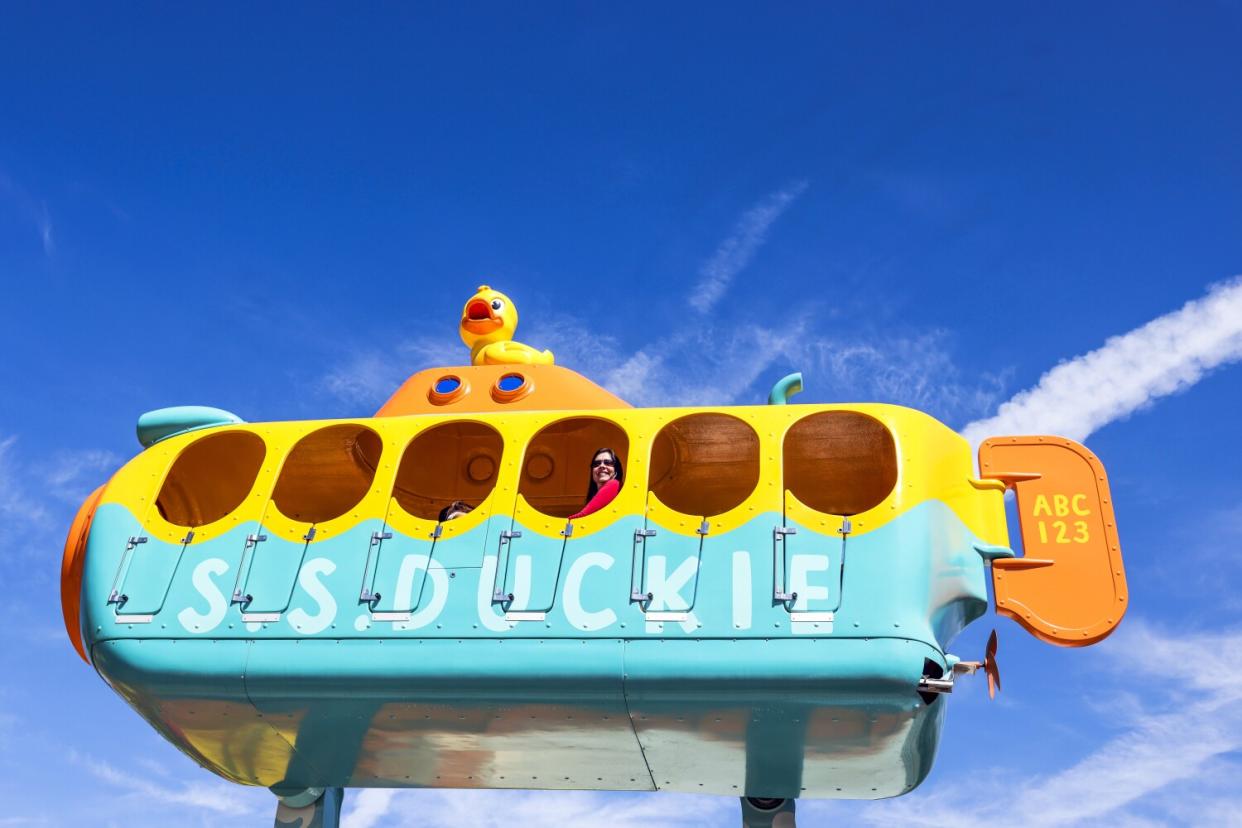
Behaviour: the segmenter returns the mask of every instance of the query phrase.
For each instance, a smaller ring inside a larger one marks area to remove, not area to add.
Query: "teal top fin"
[[[233,413],[217,408],[202,406],[173,406],[149,411],[140,416],[136,427],[137,437],[141,445],[145,448],[169,437],[190,431],[215,426],[244,423],[244,421]]]

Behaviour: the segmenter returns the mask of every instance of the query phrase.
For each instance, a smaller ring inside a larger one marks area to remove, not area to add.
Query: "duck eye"
[[[498,312],[502,310],[504,306],[504,302],[499,299],[494,299],[491,303],[492,310]]]

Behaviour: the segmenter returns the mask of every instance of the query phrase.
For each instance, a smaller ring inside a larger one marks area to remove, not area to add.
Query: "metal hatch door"
[[[554,605],[562,574],[567,546],[572,536],[572,528],[568,520],[543,513],[533,507],[522,494],[518,493],[515,499],[512,520],[508,529],[500,531],[497,538],[488,540],[497,547],[497,567],[494,579],[493,603],[501,606],[510,620],[540,620]]]
[[[419,518],[405,513],[395,497],[390,497],[383,527],[370,535],[359,602],[368,605],[373,615],[381,620],[388,615],[407,615],[420,605],[440,525],[436,521]]]
[[[796,620],[831,623],[835,612],[839,610],[843,599],[844,572],[848,540],[851,525],[848,517],[817,512],[799,501],[793,493],[785,490],[783,506],[784,522],[773,530],[775,602],[782,603]]]
[[[296,586],[297,578],[307,554],[307,549],[316,536],[315,524],[296,521],[272,514],[276,507],[270,500],[256,530],[245,537],[242,559],[239,565],[232,603],[241,605],[244,621],[274,621],[289,608]],[[295,539],[289,540],[268,528],[268,523],[275,523],[289,528]]]
[[[184,533],[178,542],[164,541],[154,533],[144,528],[142,535],[130,536],[126,542],[126,548],[108,599],[118,617],[153,616],[161,611],[188,545],[194,539],[194,530],[187,528],[181,529]],[[149,518],[142,523],[144,527],[149,526]],[[154,511],[154,504],[148,511]]]
[[[640,604],[648,621],[685,621],[696,606],[704,546],[711,531],[710,522],[705,518],[681,514],[662,503],[656,494],[648,490],[644,528],[635,532],[633,557],[631,563],[631,602]]]

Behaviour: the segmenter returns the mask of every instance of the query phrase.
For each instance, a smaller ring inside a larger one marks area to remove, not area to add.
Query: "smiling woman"
[[[590,478],[585,505],[581,510],[569,516],[571,520],[595,513],[605,507],[615,499],[620,490],[624,475],[623,468],[620,460],[611,448],[602,448],[597,450],[591,463]]]
[[[593,417],[574,417],[551,424],[538,432],[528,445],[519,490],[528,503],[544,515],[569,518],[584,507],[582,492],[587,489],[587,500],[594,496],[601,482],[595,475],[622,469],[629,442],[625,431],[612,422]],[[617,466],[592,465],[605,451],[611,454]],[[615,448],[597,450],[597,446],[610,446]],[[618,485],[622,475],[617,473]]]

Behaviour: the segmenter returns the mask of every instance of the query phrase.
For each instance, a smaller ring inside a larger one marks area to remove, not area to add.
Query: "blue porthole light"
[[[533,388],[533,382],[521,373],[513,372],[503,375],[496,380],[491,390],[491,396],[498,403],[511,403],[523,398],[530,394]]]
[[[469,389],[468,383],[459,376],[454,374],[447,374],[441,376],[433,382],[428,392],[428,400],[436,405],[447,405],[460,399],[468,393]]]
[[[506,374],[500,378],[497,384],[498,388],[505,393],[513,393],[519,390],[525,384],[526,380],[521,374]]]

